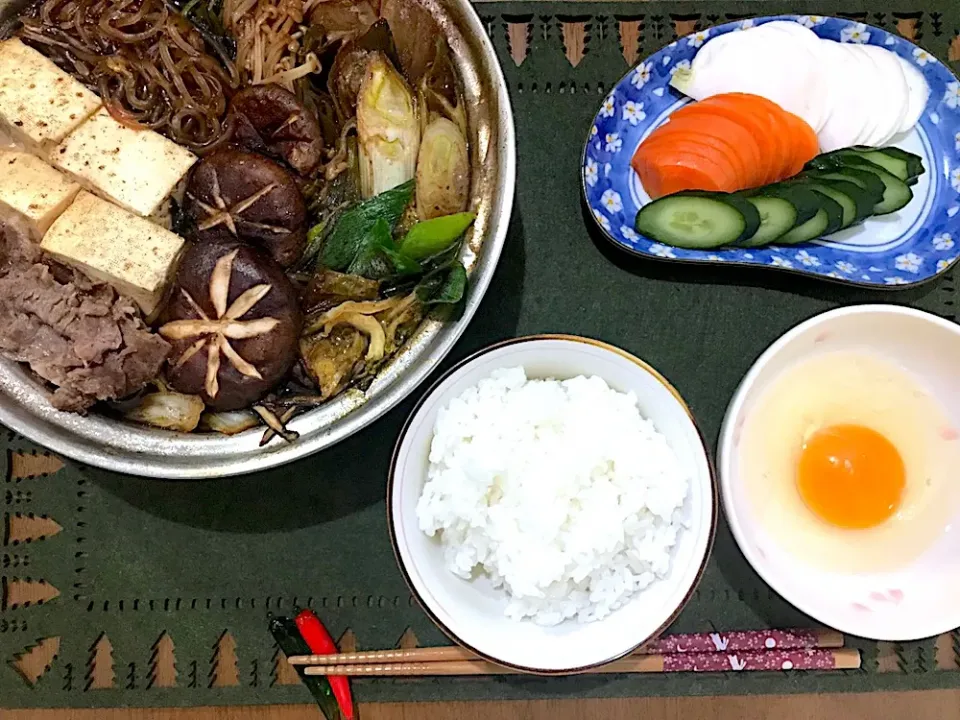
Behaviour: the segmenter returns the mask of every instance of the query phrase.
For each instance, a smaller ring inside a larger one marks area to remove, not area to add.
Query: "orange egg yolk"
[[[862,529],[879,525],[890,517],[899,506],[905,485],[905,469],[903,461],[895,446],[883,435],[867,427],[852,424],[831,426],[817,431],[803,445],[797,468],[797,483],[800,494],[809,508],[824,521],[841,528]]]

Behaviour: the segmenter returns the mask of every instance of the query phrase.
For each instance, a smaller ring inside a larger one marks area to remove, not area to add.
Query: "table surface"
[[[734,697],[643,698],[608,700],[578,700],[481,703],[440,703],[372,704],[360,707],[361,720],[503,720],[521,718],[525,720],[635,720],[639,716],[655,720],[739,720],[743,718],[760,718],[774,720],[819,720],[824,717],[843,717],[849,720],[873,720],[877,717],[909,717],[913,720],[960,720],[960,689],[887,693]],[[317,708],[304,705],[166,709],[122,709],[0,710],[0,720],[314,720],[323,718]]]
[[[701,697],[542,701],[381,704],[361,705],[360,714],[363,720],[437,720],[448,718],[463,720],[505,720],[510,717],[531,720],[633,720],[639,716],[653,720],[733,720],[741,718],[769,718],[773,720],[811,720],[826,717],[843,717],[853,720],[881,717],[909,717],[913,720],[960,720],[960,689],[882,693]],[[15,710],[0,709],[0,720],[305,720],[322,719],[322,715],[314,705],[273,705],[252,707],[154,708]]]

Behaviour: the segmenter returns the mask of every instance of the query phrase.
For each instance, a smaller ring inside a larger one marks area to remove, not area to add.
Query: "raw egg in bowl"
[[[898,306],[864,305],[830,311],[800,324],[775,342],[756,362],[739,386],[725,417],[719,445],[719,469],[724,506],[732,532],[747,560],[770,586],[805,613],[844,632],[878,640],[905,641],[932,636],[960,626],[960,442],[960,326],[930,314]]]

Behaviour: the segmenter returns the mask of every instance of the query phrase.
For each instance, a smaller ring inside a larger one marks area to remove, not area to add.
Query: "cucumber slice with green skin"
[[[827,196],[839,203],[843,209],[843,229],[863,220],[871,215],[875,203],[872,202],[872,197],[867,191],[851,182],[843,180],[811,179],[806,182],[807,186],[814,191]]]
[[[816,157],[807,164],[808,169],[831,171],[847,166],[861,166],[865,162],[883,169],[909,185],[915,184],[919,176],[925,172],[922,160],[919,156],[897,148],[873,148],[858,146],[839,150]]]
[[[852,222],[848,224],[845,217],[844,227],[861,222],[872,215],[875,203],[872,202],[874,196],[866,190],[852,182],[845,180],[825,180],[821,181],[836,192],[841,193],[853,199],[855,205],[854,212],[854,216]]]
[[[869,152],[863,151],[856,151],[855,157],[870,162],[893,175],[905,183],[911,182],[907,161],[896,159],[880,151]]]
[[[813,217],[821,207],[817,196],[805,188],[787,183],[778,183],[740,194],[756,207],[761,217],[761,226],[753,237],[743,239],[736,244],[743,247],[756,247],[774,242],[785,233]]]
[[[638,212],[635,223],[636,231],[659,242],[682,248],[693,249],[709,249],[736,242],[742,238],[752,236],[760,226],[760,217],[753,205],[740,198],[722,193],[679,193],[664,197],[646,205]]]
[[[842,229],[850,226],[855,222],[857,205],[853,198],[843,192],[830,187],[827,183],[832,181],[826,181],[815,183],[811,181],[810,188],[821,196],[831,199],[838,203],[842,209]]]
[[[873,208],[873,215],[885,215],[896,211],[908,204],[913,197],[913,193],[907,184],[880,167],[874,165],[868,161],[861,161],[856,164],[856,169],[871,173],[881,181],[884,187],[882,198]],[[845,174],[854,168],[845,168],[841,171]]]
[[[736,243],[742,247],[756,247],[772,243],[796,226],[798,216],[797,209],[784,195],[757,195],[744,199],[755,207],[760,217],[760,226],[753,236]]]
[[[885,185],[877,176],[864,167],[853,167],[845,165],[828,172],[822,171],[805,172],[800,176],[812,179],[825,180],[837,180],[851,182],[867,191],[876,204],[882,200],[885,190]]]
[[[820,196],[821,208],[811,219],[801,225],[794,228],[777,240],[776,245],[793,245],[810,241],[834,232],[842,227],[843,215],[843,209],[841,205],[825,195]]]
[[[829,235],[843,228],[843,211],[841,206],[836,201],[821,196],[821,207],[828,213],[828,224],[824,235]]]
[[[842,154],[846,150],[837,150],[832,152],[816,156],[805,164],[804,169],[808,171],[817,171],[830,172],[835,170],[843,165]],[[845,152],[853,152],[848,150]]]
[[[790,231],[777,240],[777,245],[793,245],[812,240],[825,235],[830,221],[829,214],[825,209],[821,208],[811,219]]]
[[[925,172],[922,158],[917,155],[895,147],[873,148],[858,146],[850,149],[860,154],[866,159],[879,165],[892,174],[908,184],[914,184],[917,178]]]
[[[849,166],[856,166],[866,162],[886,170],[905,182],[908,180],[907,162],[893,159],[879,151],[873,151],[859,150],[851,148],[846,148],[819,156],[810,161],[806,167],[822,171],[836,171]]]
[[[820,208],[819,198],[802,185],[791,181],[786,181],[757,189],[747,194],[754,195],[777,195],[785,193],[787,198],[794,204],[798,212],[797,224],[805,222],[814,216]]]

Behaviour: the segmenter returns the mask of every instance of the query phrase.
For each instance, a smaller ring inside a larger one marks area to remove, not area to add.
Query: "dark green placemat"
[[[389,452],[413,398],[382,420],[334,449],[276,471],[219,481],[178,483],[136,479],[70,464],[46,476],[22,478],[22,454],[36,449],[18,437],[5,439],[3,509],[7,526],[20,514],[47,515],[63,529],[44,540],[14,545],[6,526],[0,573],[9,605],[17,579],[44,579],[61,593],[43,605],[0,610],[0,701],[5,707],[241,704],[309,701],[305,689],[276,682],[275,650],[264,624],[265,611],[286,612],[296,603],[315,607],[336,636],[350,629],[360,648],[392,647],[411,631],[423,646],[446,641],[411,600],[395,565],[386,530],[384,496]],[[868,301],[907,303],[955,319],[956,288],[950,276],[920,289],[888,294],[851,289],[763,271],[699,268],[633,260],[604,245],[581,208],[578,165],[584,137],[603,94],[626,70],[620,32],[640,27],[640,56],[671,40],[677,28],[706,25],[732,17],[708,3],[651,2],[647,3],[483,3],[477,6],[498,48],[513,96],[519,140],[519,183],[510,235],[494,283],[470,328],[445,365],[493,341],[533,332],[568,332],[598,337],[638,354],[663,372],[683,392],[713,445],[727,401],[752,361],[769,343],[795,323],[833,306]],[[891,647],[853,640],[864,652],[864,670],[853,672],[499,679],[387,680],[357,683],[360,700],[574,697],[864,690],[957,686],[960,673],[937,668],[957,666],[954,635]],[[722,522],[714,555],[696,595],[673,628],[674,632],[808,625],[812,623],[769,590],[743,560]],[[866,21],[911,33],[944,60],[960,25],[960,7],[941,0],[923,5],[887,4],[883,12],[866,12],[862,2],[835,6],[757,0],[723,5],[739,15],[794,11],[859,13]],[[18,652],[47,637],[60,637],[59,656],[33,689],[7,664]],[[575,68],[564,55],[562,26],[586,22],[585,55]],[[510,56],[507,23],[530,46],[519,68]],[[90,664],[98,656],[97,684],[109,684],[113,664],[113,688],[91,688]],[[169,663],[176,663],[175,688],[170,683]]]

